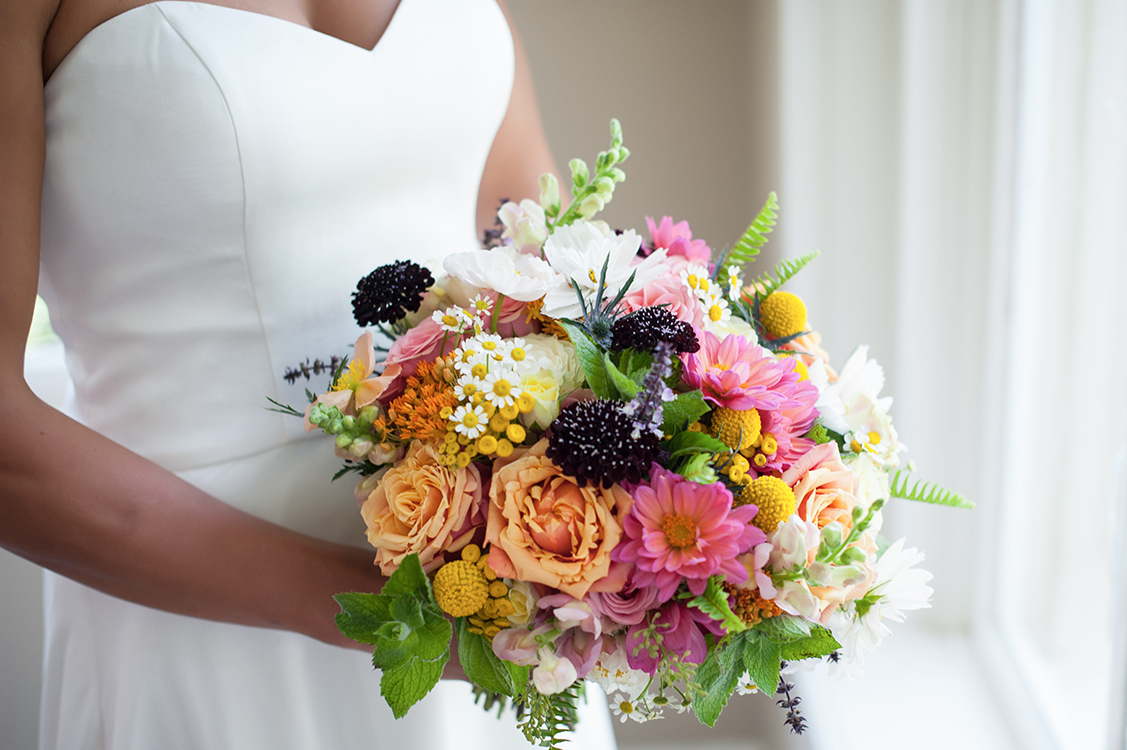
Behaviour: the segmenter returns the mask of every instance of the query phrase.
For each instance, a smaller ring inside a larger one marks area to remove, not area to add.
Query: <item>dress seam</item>
[[[159,3],[152,3],[153,7],[158,11],[165,21],[197,59],[214,83],[223,103],[231,124],[239,166],[242,190],[243,208],[242,212],[243,258],[249,286],[260,328],[270,376],[272,395],[277,401],[282,398],[278,388],[277,379],[274,375],[274,360],[266,330],[254,280],[254,275],[249,258],[248,249],[247,215],[248,209],[246,172],[239,132],[225,91],[214,72],[198,51],[177,27]],[[287,432],[284,420],[278,416],[283,436]]]

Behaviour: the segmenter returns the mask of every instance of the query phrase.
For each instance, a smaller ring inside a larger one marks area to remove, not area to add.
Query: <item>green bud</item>
[[[568,163],[572,174],[573,192],[580,190],[588,183],[589,177],[589,171],[587,165],[582,159],[574,158]]]
[[[605,201],[597,194],[586,196],[579,204],[578,210],[582,218],[586,220],[591,218],[604,207]]]
[[[540,177],[539,182],[541,190],[540,199],[540,205],[544,208],[546,213],[552,214],[557,213],[560,209],[560,197],[558,181],[554,174],[546,173]]]
[[[316,404],[310,409],[309,416],[309,420],[312,424],[320,426],[320,425],[326,418],[324,407],[320,404]]]
[[[619,157],[618,162],[621,163],[626,161],[630,154],[629,149],[624,146],[620,146],[618,149],[619,153]]]
[[[616,167],[611,169],[609,173],[610,177],[616,182],[622,182],[626,180],[626,175],[624,171]]]
[[[851,513],[853,523],[856,524],[860,522],[863,517],[865,513],[864,508],[859,505],[854,507]]]
[[[346,435],[342,434],[336,438],[336,443],[337,447],[342,448],[347,448],[352,442],[352,438]]]
[[[375,407],[370,405],[362,408],[359,414],[359,420],[362,426],[369,426],[374,423],[374,422],[378,416],[378,409]]]
[[[842,543],[843,537],[843,528],[838,522],[831,522],[822,529],[822,536],[823,542],[828,544],[833,548],[837,548]]]
[[[865,562],[867,558],[866,553],[858,547],[852,546],[846,549],[841,556],[841,560],[843,564],[848,565]]]
[[[615,117],[610,120],[611,144],[612,148],[618,148],[622,145],[623,139],[623,133],[620,123]]]
[[[615,183],[610,177],[603,176],[598,178],[594,183],[594,187],[598,195],[603,199],[604,203],[609,201],[613,195]]]
[[[352,416],[345,416],[342,420],[342,424],[344,429],[350,431],[354,429],[356,425],[356,419]]]
[[[338,434],[342,432],[343,428],[343,423],[341,419],[333,419],[326,428],[324,427],[325,431],[331,434]]]

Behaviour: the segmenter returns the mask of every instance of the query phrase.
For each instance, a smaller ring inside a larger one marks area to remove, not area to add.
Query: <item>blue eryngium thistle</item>
[[[654,346],[652,367],[644,379],[641,388],[635,397],[623,407],[623,411],[633,418],[633,431],[631,437],[637,440],[643,431],[649,432],[661,439],[664,435],[662,428],[663,416],[663,402],[675,400],[675,394],[665,381],[672,373],[672,359],[673,345],[668,342],[659,342]]]

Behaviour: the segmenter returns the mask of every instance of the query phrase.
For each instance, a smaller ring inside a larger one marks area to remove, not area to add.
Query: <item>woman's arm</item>
[[[38,278],[40,209],[45,147],[41,47],[58,0],[0,0],[0,395],[0,545],[50,569],[111,594],[152,607],[213,620],[294,630],[330,643],[361,647],[336,632],[333,615],[339,610],[331,595],[342,591],[378,590],[384,581],[373,567],[371,553],[298,534],[236,510],[48,407],[34,396],[23,379],[22,363]]]
[[[499,4],[509,23],[515,48],[515,75],[509,106],[492,146],[485,168],[479,192],[477,212],[478,236],[493,225],[501,199],[508,198],[518,201],[524,198],[538,199],[540,192],[538,178],[546,172],[559,173],[544,133],[531,74],[521,41],[505,3],[499,0]]]

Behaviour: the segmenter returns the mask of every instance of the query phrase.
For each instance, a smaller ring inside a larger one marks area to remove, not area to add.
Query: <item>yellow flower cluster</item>
[[[473,610],[456,616],[468,616],[468,631],[480,634],[491,640],[499,631],[512,625],[508,618],[516,613],[516,608],[509,598],[509,590],[505,583],[499,579],[487,562],[488,558],[476,544],[470,544],[462,550],[460,564],[473,567],[480,575],[484,584],[484,594],[478,607]],[[437,597],[437,576],[436,578],[436,599]]]
[[[465,413],[462,420],[473,419],[472,428],[482,428],[478,437],[472,438],[457,431],[457,423],[450,422],[439,449],[441,461],[451,467],[465,468],[477,456],[505,458],[512,454],[516,446],[523,442],[526,437],[526,429],[516,420],[519,414],[531,412],[536,405],[532,395],[522,394],[514,404],[499,409],[488,401],[476,404],[479,408]],[[448,407],[439,414],[445,419],[449,420],[455,409]]]
[[[742,451],[750,448],[755,441],[760,438],[761,424],[761,419],[757,409],[752,409],[739,411],[721,407],[712,411],[711,428],[711,434],[733,450]]]

